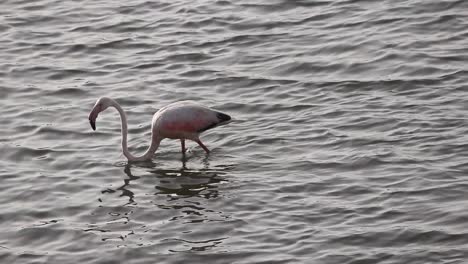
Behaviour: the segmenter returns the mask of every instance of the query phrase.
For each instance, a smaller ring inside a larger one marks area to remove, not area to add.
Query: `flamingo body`
[[[164,138],[175,139],[180,139],[182,148],[182,153],[185,154],[185,139],[197,142],[208,154],[210,150],[200,141],[199,137],[200,133],[212,128],[230,121],[231,117],[228,115],[190,101],[184,101],[173,103],[162,108],[154,114],[151,127],[152,133],[151,142],[150,146],[142,156],[136,157],[129,153],[127,146],[127,121],[125,112],[115,100],[105,97],[98,99],[95,105],[89,115],[89,119],[92,129],[96,129],[95,123],[99,113],[105,110],[109,107],[115,107],[120,114],[122,126],[122,149],[125,156],[131,161],[151,160],[160,143]]]
[[[155,132],[164,138],[197,140],[200,133],[230,120],[229,116],[198,104],[188,101],[184,101],[171,104],[163,108],[156,113],[153,118],[152,125],[153,132]]]

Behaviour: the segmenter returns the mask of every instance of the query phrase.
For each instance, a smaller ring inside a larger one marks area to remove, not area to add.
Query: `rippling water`
[[[468,102],[468,2],[462,0],[296,1],[113,1],[3,0],[0,11],[0,263],[397,263],[466,263],[468,256]],[[92,132],[86,116],[99,96],[112,96],[128,111],[132,151],[142,153],[148,145],[151,115],[165,104],[180,100],[195,100],[232,115],[237,120],[201,136],[212,152],[208,157],[196,144],[189,143],[190,151],[183,160],[178,141],[164,140],[153,162],[128,164],[120,150],[120,121],[115,111],[104,112],[97,121],[98,131]]]

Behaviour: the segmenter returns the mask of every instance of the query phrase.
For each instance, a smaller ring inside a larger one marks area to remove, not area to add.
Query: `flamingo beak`
[[[89,115],[89,121],[91,126],[93,130],[96,130],[96,120],[98,115],[100,111],[100,106],[98,105],[99,106],[95,106]]]
[[[94,131],[96,130],[95,120],[92,120],[90,117],[89,121],[91,126]]]

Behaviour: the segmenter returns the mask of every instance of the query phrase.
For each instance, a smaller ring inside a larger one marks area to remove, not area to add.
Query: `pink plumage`
[[[196,142],[209,154],[208,148],[199,140],[199,134],[207,130],[230,121],[231,117],[228,115],[198,104],[188,101],[177,102],[164,107],[154,114],[152,121],[152,138],[150,146],[142,156],[136,157],[129,153],[127,146],[127,124],[126,115],[124,111],[117,102],[110,98],[102,97],[96,103],[89,115],[89,120],[92,128],[96,130],[95,122],[99,113],[111,106],[116,108],[120,115],[122,123],[122,146],[123,152],[129,161],[133,161],[148,160],[152,158],[162,139],[166,138],[175,139],[180,139],[182,149],[182,153],[185,153],[185,140],[188,139]]]

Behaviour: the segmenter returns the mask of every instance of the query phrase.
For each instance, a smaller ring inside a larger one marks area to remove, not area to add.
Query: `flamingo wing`
[[[156,114],[157,123],[162,132],[166,137],[173,138],[189,138],[188,134],[196,135],[207,130],[229,121],[232,118],[228,115],[200,105],[186,102],[180,102],[178,103],[172,104],[159,111]]]
[[[217,120],[208,125],[197,130],[198,133],[200,133],[215,127],[219,125],[227,122],[231,120],[231,118],[229,115],[219,112],[215,112],[217,119]]]

